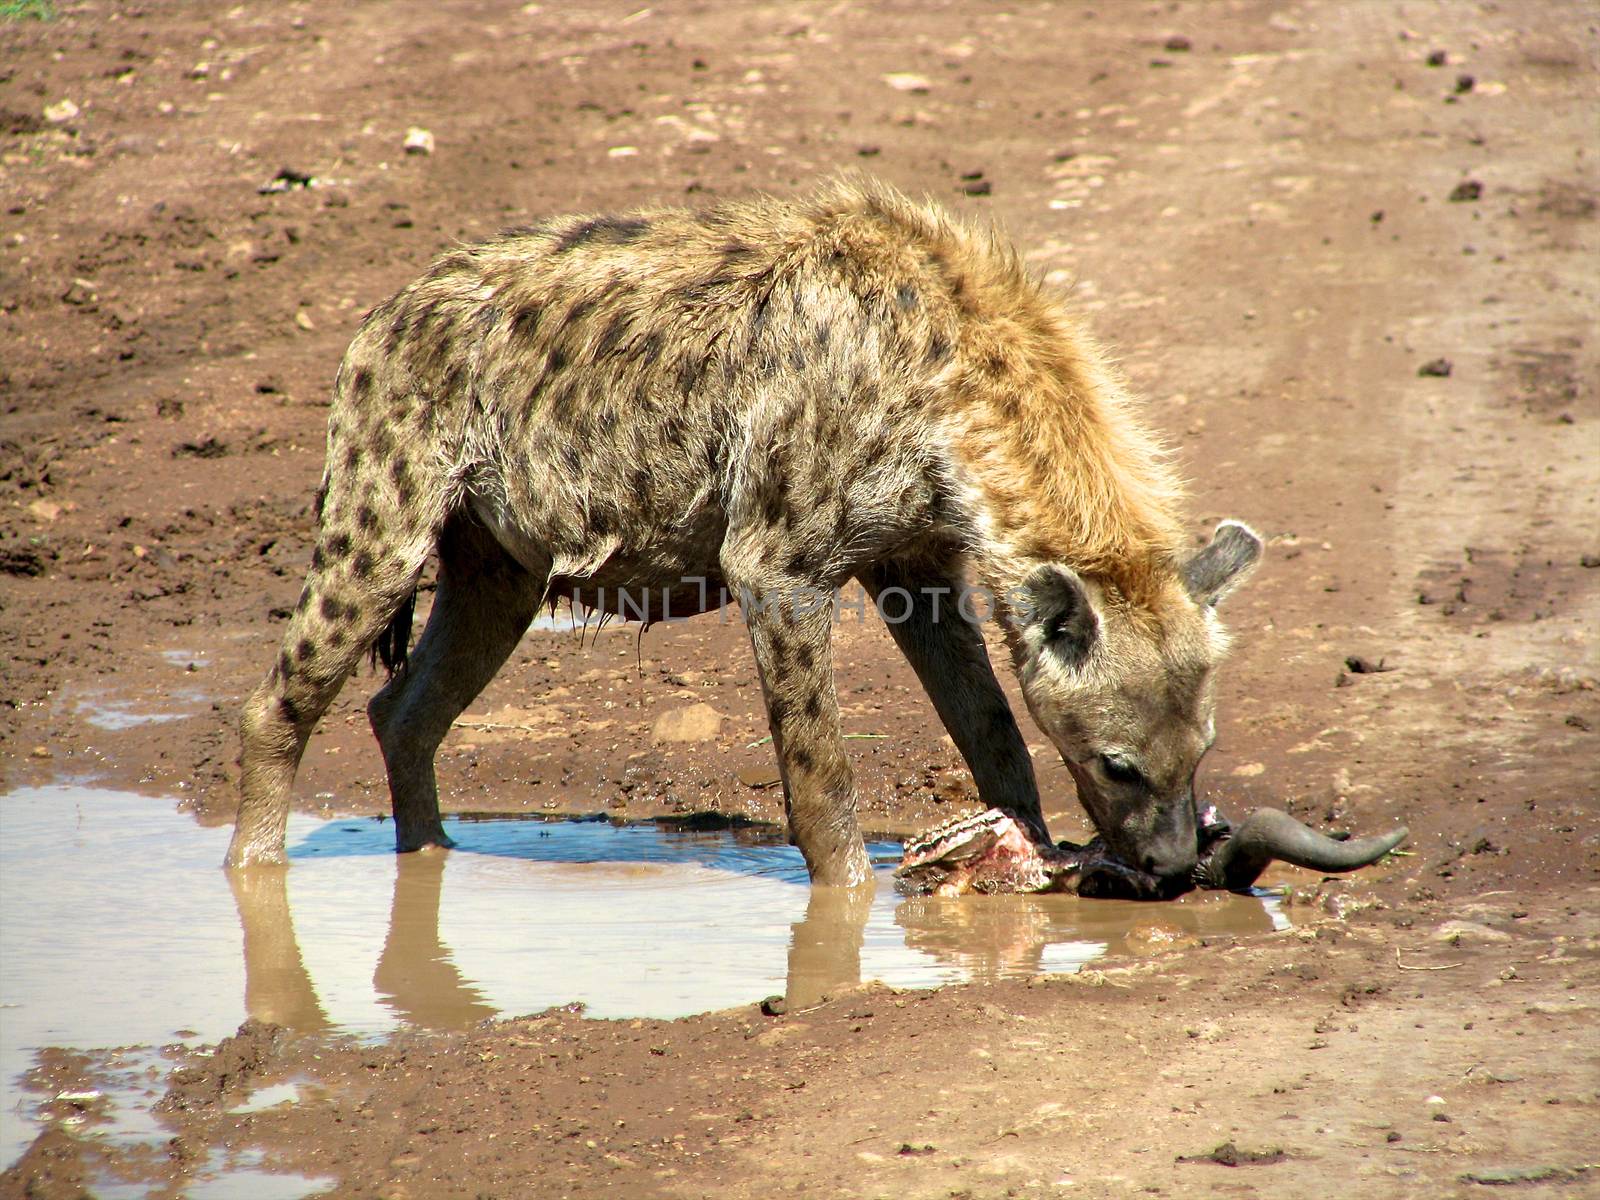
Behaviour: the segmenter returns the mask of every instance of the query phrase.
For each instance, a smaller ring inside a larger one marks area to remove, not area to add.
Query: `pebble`
[[[403,148],[408,155],[432,155],[435,150],[435,137],[429,130],[421,127],[413,126],[407,129],[404,137]]]
[[[46,120],[52,123],[61,123],[71,120],[79,115],[80,111],[79,106],[69,99],[63,99],[57,103],[47,106],[43,110],[43,114]]]
[[[903,72],[884,74],[881,80],[895,90],[920,94],[931,90],[932,84],[928,78],[919,74]]]
[[[652,742],[697,742],[714,740],[720,732],[723,717],[713,708],[703,702],[663,713],[654,722],[651,733]]]

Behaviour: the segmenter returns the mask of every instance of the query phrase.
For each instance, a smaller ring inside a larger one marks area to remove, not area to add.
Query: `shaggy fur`
[[[1156,748],[1165,791],[1196,747],[1170,730],[1203,728],[1219,632],[1185,577],[1231,584],[1260,547],[1203,569],[1181,562],[1177,480],[1096,348],[995,235],[975,232],[878,184],[837,183],[799,202],[757,199],[710,209],[559,218],[449,251],[364,321],[337,375],[313,564],[275,666],[245,708],[242,807],[229,862],[280,861],[290,785],[307,737],[364,650],[399,669],[369,708],[389,773],[400,850],[444,843],[431,759],[446,730],[505,660],[539,605],[563,594],[614,611],[624,588],[638,620],[685,614],[724,585],[743,597],[788,801],[792,833],[817,881],[850,884],[867,876],[831,677],[830,615],[779,602],[799,589],[830,589],[856,576],[870,589],[958,586],[970,575],[1001,593],[1002,629],[1036,717],[1071,760],[1093,762],[1110,741]],[[942,614],[923,603],[893,628],[985,795],[1043,832],[1031,763],[977,633],[945,600]],[[429,552],[439,554],[439,589],[427,627],[408,662],[410,604]],[[1107,837],[1159,841],[1163,834],[1136,822]],[[1084,796],[1096,821],[1125,826],[1125,817]]]

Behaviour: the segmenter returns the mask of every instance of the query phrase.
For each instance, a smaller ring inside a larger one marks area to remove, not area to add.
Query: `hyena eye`
[[[1108,754],[1101,754],[1097,761],[1103,774],[1113,782],[1130,785],[1142,783],[1143,777],[1140,771],[1127,760],[1117,756]]]

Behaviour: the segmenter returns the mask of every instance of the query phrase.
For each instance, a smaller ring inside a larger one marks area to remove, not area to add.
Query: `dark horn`
[[[1260,808],[1250,813],[1213,855],[1198,868],[1196,880],[1203,887],[1241,891],[1249,887],[1273,860],[1327,873],[1345,873],[1373,863],[1408,837],[1408,829],[1403,826],[1391,833],[1341,841],[1323,835],[1281,811]]]

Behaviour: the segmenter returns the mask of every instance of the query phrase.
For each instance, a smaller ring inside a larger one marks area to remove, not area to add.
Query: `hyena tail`
[[[405,667],[409,655],[417,592],[414,587],[403,601],[373,642],[369,650],[371,664],[375,668],[381,663],[387,675],[391,678]]]

